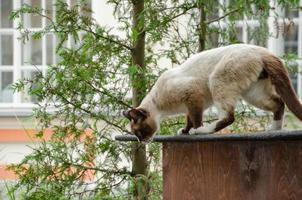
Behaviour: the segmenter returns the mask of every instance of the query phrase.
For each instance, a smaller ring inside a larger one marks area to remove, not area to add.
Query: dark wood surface
[[[302,200],[302,140],[296,140],[286,141],[282,140],[264,141],[230,141],[186,142],[163,142],[163,149],[164,200]]]
[[[289,131],[285,130],[280,130],[282,131],[262,132],[251,133],[229,134],[218,134],[196,135],[158,135],[154,137],[153,142],[195,142],[216,141],[251,141],[258,140],[256,141],[268,140],[270,141],[275,140],[302,140],[302,130]],[[121,141],[137,141],[137,138],[133,135],[125,134],[127,135],[117,135],[114,139]]]

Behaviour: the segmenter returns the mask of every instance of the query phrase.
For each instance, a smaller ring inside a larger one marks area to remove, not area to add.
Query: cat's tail
[[[264,65],[264,69],[267,73],[270,78],[272,83],[275,87],[276,91],[280,96],[281,98],[285,103],[291,112],[293,112],[301,121],[302,119],[302,106],[291,84],[289,76],[287,71],[281,60],[275,56],[274,56],[270,54],[265,54],[262,58]]]

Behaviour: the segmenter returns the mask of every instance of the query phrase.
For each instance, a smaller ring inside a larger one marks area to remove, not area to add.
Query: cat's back
[[[234,44],[230,45],[221,47],[208,50],[198,53],[192,56],[179,67],[178,71],[185,76],[197,76],[195,77],[201,76],[206,77],[219,66],[217,64],[222,61],[235,60],[243,60],[256,59],[261,57],[261,53],[269,51],[262,47],[257,46],[248,44]]]
[[[212,72],[218,67],[219,67],[218,62],[227,62],[231,60],[236,60],[236,62],[242,60],[254,60],[258,58],[260,59],[261,53],[268,52],[265,48],[253,45],[247,44],[234,44],[226,46],[212,49],[208,50],[195,54],[186,60],[184,63],[177,67],[168,70],[162,74],[158,81],[162,84],[167,81],[171,82],[188,79],[193,77],[203,79],[207,79]]]

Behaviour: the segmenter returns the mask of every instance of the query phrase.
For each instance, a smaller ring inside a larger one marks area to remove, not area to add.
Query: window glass
[[[34,39],[31,37],[30,36],[29,41],[26,41],[25,44],[22,44],[22,65],[42,65],[42,40],[40,39]]]
[[[254,28],[248,27],[248,43],[260,46],[266,47],[267,45],[267,34],[265,32],[267,27],[252,27]]]
[[[297,8],[292,8],[286,7],[285,10],[285,17],[290,18],[290,19],[299,17],[299,9]]]
[[[241,43],[243,42],[243,28],[241,27],[237,27],[235,28],[236,32],[236,37],[238,42]]]
[[[218,0],[212,0],[209,4],[206,9],[209,11],[207,12],[206,13],[207,20],[211,21],[212,20],[217,19],[219,16],[219,10],[221,6],[222,5],[220,5]]]
[[[228,31],[229,31],[229,39],[231,43],[240,43],[242,42],[243,32],[243,28],[241,27],[230,27]]]
[[[290,76],[291,82],[296,92],[297,92],[298,86],[297,82],[298,84],[298,81],[297,80],[299,68],[298,63],[295,61],[291,61],[287,63],[286,64],[287,68]]]
[[[0,28],[11,28],[13,27],[13,23],[12,20],[9,19],[9,17],[13,9],[13,0],[0,0]]]
[[[76,49],[80,48],[84,37],[85,37],[85,34],[84,33],[80,33],[79,32],[78,37],[76,41],[74,37],[70,37],[71,47],[72,49]]]
[[[54,20],[54,15],[53,17],[54,11],[54,1],[52,0],[46,0],[46,16],[50,18],[52,20]],[[51,23],[51,21],[47,19],[46,20],[46,25],[50,25]]]
[[[50,65],[55,63],[54,61],[55,45],[54,45],[55,43],[54,36],[51,34],[47,35],[46,36],[46,63],[48,65]]]
[[[11,86],[13,82],[13,72],[8,72],[4,71],[6,72],[0,72],[0,103],[8,103],[13,102],[13,88],[12,90]]]
[[[24,26],[27,28],[40,28],[42,25],[42,18],[36,14],[24,14],[23,17]],[[37,8],[41,8],[41,0],[22,0],[22,4],[27,4],[33,7]]]
[[[85,0],[83,6],[81,8],[81,13],[86,16],[89,17],[91,17],[91,11],[92,7],[91,7],[92,5],[91,0]]]
[[[227,4],[228,4],[228,10],[230,11],[236,9],[237,9],[238,1],[239,0],[229,0]],[[244,18],[244,16],[242,12],[236,12],[230,16],[233,18],[231,19],[236,20],[243,20]]]
[[[0,65],[9,65],[13,65],[13,36],[11,35],[0,35]],[[1,66],[0,67],[1,69]]]
[[[55,48],[57,48],[60,44],[60,48],[61,50],[64,49],[64,52],[67,47],[68,49],[68,40],[66,40],[62,43],[61,44],[61,40],[60,38],[55,36],[55,40],[56,44]],[[58,54],[60,54],[60,52],[56,52],[55,56],[56,58],[56,63],[58,63],[62,61],[62,57]]]
[[[286,53],[290,53],[297,54],[298,50],[298,27],[293,25],[292,25],[285,28],[284,35],[284,52]]]
[[[218,42],[219,38],[219,32],[218,34],[217,29],[213,28],[214,29],[209,29],[208,32],[208,37],[206,41],[207,43],[207,47],[206,47],[207,49],[212,48],[218,47],[219,43],[218,45],[219,40]]]
[[[34,102],[32,103],[38,102],[36,97],[35,96],[31,96],[27,91],[29,90],[28,86],[28,84],[23,92],[21,92],[21,102],[23,103],[27,103]],[[38,71],[30,70],[23,70],[21,73],[21,79],[24,80],[30,80],[34,78],[39,72]],[[39,83],[35,83],[31,86],[34,88]]]
[[[77,4],[77,0],[70,0],[70,7],[72,7],[76,5]]]

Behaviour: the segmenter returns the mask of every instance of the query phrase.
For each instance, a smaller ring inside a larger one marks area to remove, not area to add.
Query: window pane
[[[207,48],[214,48],[219,46],[219,32],[218,34],[217,29],[209,29],[208,39],[207,41],[208,45],[207,43]]]
[[[9,19],[10,13],[12,12],[13,6],[13,1],[11,0],[0,0],[0,11],[1,15],[0,20],[0,27],[3,28],[12,28],[13,24],[12,20]]]
[[[1,72],[0,75],[0,102],[3,103],[8,103],[13,101],[13,88],[12,90],[11,86],[13,82],[13,73],[11,72]]]
[[[70,0],[70,7],[72,7],[76,5],[78,3],[77,0]]]
[[[242,43],[243,41],[243,28],[241,27],[237,27],[235,28],[236,32],[236,36],[237,42]]]
[[[297,8],[292,8],[286,7],[285,10],[285,17],[290,18],[290,19],[299,17],[299,9]]]
[[[71,48],[73,49],[77,49],[81,46],[83,39],[85,36],[85,34],[83,33],[79,33],[78,36],[77,40],[75,42],[75,38],[71,36],[70,38],[71,44]]]
[[[238,43],[242,42],[242,39],[243,31],[242,27],[230,27],[228,31],[229,33],[229,39],[231,43]]]
[[[219,16],[219,10],[221,6],[218,0],[212,0],[211,3],[208,3],[207,9],[210,11],[206,13],[207,20],[211,21],[212,20],[217,19]],[[91,7],[91,1],[89,2],[90,4]]]
[[[40,28],[42,25],[42,18],[39,16],[35,14],[24,14],[23,18],[24,22],[24,26],[28,28]],[[41,0],[22,0],[23,5],[24,4],[27,4],[33,7],[37,8],[41,8]]]
[[[52,35],[46,35],[46,64],[49,65],[53,64],[55,63],[54,58],[54,51],[55,53],[54,47],[55,49],[54,43],[55,45],[54,36]]]
[[[60,44],[61,46],[60,45],[61,50],[65,48],[68,48],[67,40],[65,40],[61,45],[61,39],[59,37],[55,37],[56,43],[56,47],[54,48],[57,48]],[[62,61],[62,57],[58,54],[60,53],[56,53],[56,63],[58,63]]]
[[[13,65],[13,36],[11,35],[0,35],[0,65]]]
[[[284,38],[284,48],[285,53],[290,53],[297,54],[298,50],[298,27],[296,26],[290,26],[286,31],[285,29]]]
[[[228,2],[228,10],[232,10],[236,9],[238,4],[238,0],[228,0],[230,1],[225,1],[225,3]],[[244,16],[242,12],[234,12],[236,13],[232,14],[232,18],[235,20],[243,20],[244,18]],[[229,11],[225,11],[224,14],[228,12]]]
[[[252,27],[254,28],[248,27],[248,43],[251,44],[252,44],[265,47],[267,46],[267,34],[265,32],[267,31],[267,27]]]
[[[81,8],[81,13],[86,16],[89,17],[91,17],[91,13],[92,5],[91,0],[86,0],[83,2],[85,2],[83,6]]]
[[[50,19],[54,20],[53,14],[54,12],[54,2],[51,0],[46,0],[46,14]],[[50,23],[50,20],[47,19],[46,22],[47,25],[50,25],[51,21]]]
[[[28,94],[29,86],[27,85],[25,89],[25,91],[21,92],[21,102],[23,103],[34,102],[38,102],[36,97],[34,96],[32,96]],[[32,70],[25,70],[21,72],[21,79],[24,80],[30,80],[34,78],[39,72]],[[35,82],[32,87],[34,88],[35,86]]]
[[[292,61],[287,63],[287,67],[291,80],[293,86],[296,92],[297,92],[298,86],[297,78],[299,70],[299,66],[297,62],[296,61]]]
[[[29,41],[26,41],[26,43],[22,45],[22,65],[42,65],[42,40],[40,39],[34,39],[31,37],[30,36]]]

